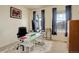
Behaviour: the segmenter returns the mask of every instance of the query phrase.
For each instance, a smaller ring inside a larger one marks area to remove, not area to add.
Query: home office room
[[[0,43],[0,53],[77,53],[79,52],[78,41],[78,28],[79,16],[78,18],[79,12],[78,14],[79,10],[79,5],[75,5],[71,4],[67,5],[68,4],[64,5],[65,4],[61,5],[38,5],[40,4],[36,5],[25,5],[19,4],[21,5],[0,5],[0,19],[1,17],[0,26],[0,38],[1,36]]]
[[[76,41],[73,42],[71,38],[74,35],[70,35],[71,33],[71,31],[69,31],[72,26],[68,24],[72,24],[73,26],[72,22],[77,22],[75,21],[79,18],[78,15],[78,11],[79,13],[78,8],[79,6],[77,5],[1,5],[0,8],[0,16],[1,14],[0,18],[4,20],[1,20],[0,25],[1,23],[0,28],[0,30],[1,34],[0,32],[1,37],[0,42],[0,52],[3,53],[63,53],[74,52],[78,52],[78,47],[76,46],[77,47],[73,46],[77,43],[77,40],[78,39],[74,38]],[[78,30],[76,29],[72,29],[76,31]],[[70,43],[71,42],[73,43]],[[76,49],[73,49],[74,48]]]

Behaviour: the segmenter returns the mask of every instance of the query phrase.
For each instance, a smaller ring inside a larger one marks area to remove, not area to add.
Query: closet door
[[[74,52],[72,53],[79,52],[79,20],[71,20],[69,26],[69,52]]]

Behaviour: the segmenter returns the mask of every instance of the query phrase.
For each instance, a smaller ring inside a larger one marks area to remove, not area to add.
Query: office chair
[[[20,43],[24,42],[24,41],[26,38],[26,36],[25,36],[27,33],[26,27],[19,27],[18,30],[17,36],[20,41]],[[17,49],[17,51],[19,47],[22,47],[22,51],[24,51],[24,46],[22,45],[18,45]]]

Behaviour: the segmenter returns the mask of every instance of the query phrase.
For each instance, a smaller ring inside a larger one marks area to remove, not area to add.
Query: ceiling
[[[47,6],[49,5],[25,5],[26,8],[33,9],[42,8]]]

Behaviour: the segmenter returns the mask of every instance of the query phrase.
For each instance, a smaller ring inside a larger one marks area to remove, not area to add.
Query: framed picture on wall
[[[10,7],[10,17],[12,18],[21,19],[22,17],[22,11],[19,9],[14,7]]]

